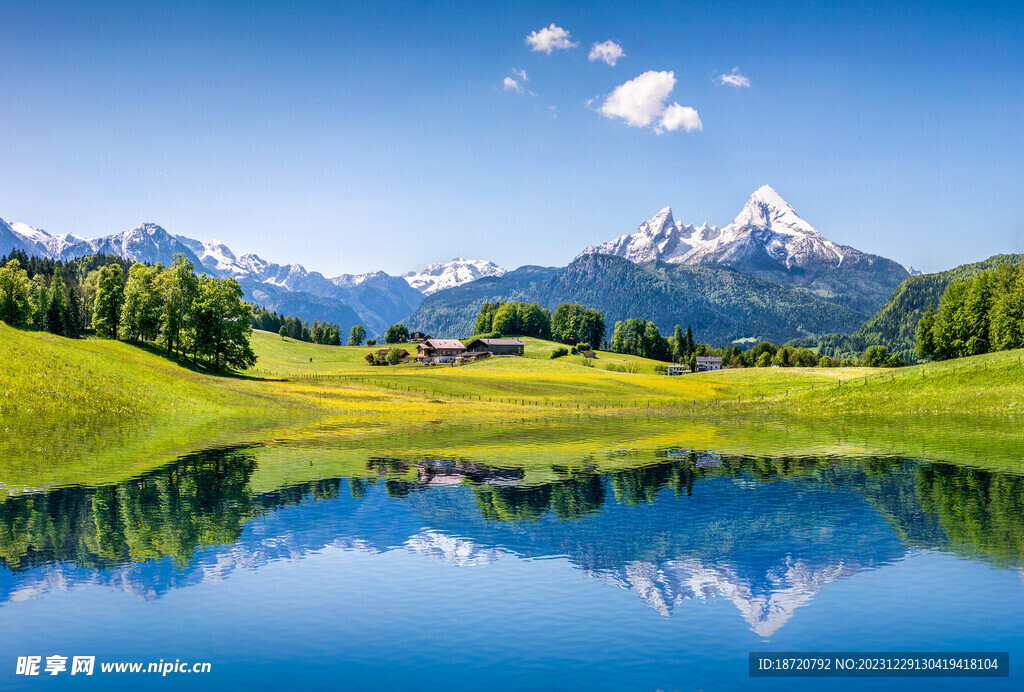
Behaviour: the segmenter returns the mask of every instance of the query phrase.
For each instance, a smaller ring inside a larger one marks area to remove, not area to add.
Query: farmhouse
[[[702,356],[697,356],[696,359],[697,371],[722,370],[722,358],[718,356],[712,356],[708,357]]]
[[[433,363],[450,362],[454,360],[461,354],[466,351],[466,346],[460,341],[456,339],[437,339],[433,338],[426,340],[418,345],[418,354],[424,361]]]
[[[466,345],[467,350],[471,352],[485,352],[495,356],[504,355],[520,355],[525,347],[525,343],[517,339],[482,338],[484,339],[475,339]]]

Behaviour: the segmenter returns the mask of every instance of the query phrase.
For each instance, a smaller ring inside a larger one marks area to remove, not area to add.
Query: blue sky
[[[0,2],[5,46],[0,61],[0,218],[90,237],[126,230],[148,220],[197,239],[217,238],[236,250],[333,274],[383,269],[394,274],[460,256],[489,258],[505,266],[566,264],[585,246],[626,233],[668,204],[679,221],[725,225],[760,184],[771,184],[809,222],[833,240],[928,270],[939,270],[1001,252],[1024,252],[1024,78],[1024,11],[1019,4],[806,3],[431,3],[242,3]],[[589,59],[592,46],[610,40],[625,54],[615,60]]]

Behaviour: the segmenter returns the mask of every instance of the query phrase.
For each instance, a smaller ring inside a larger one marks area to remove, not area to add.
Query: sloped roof
[[[473,344],[477,341],[481,342],[489,346],[525,346],[525,343],[517,339],[493,338],[482,338],[474,341]]]
[[[454,339],[429,339],[423,342],[424,345],[432,349],[460,349],[464,350],[466,348],[461,341]]]

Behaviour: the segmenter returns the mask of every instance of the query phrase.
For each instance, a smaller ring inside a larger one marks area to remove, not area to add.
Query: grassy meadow
[[[258,331],[252,336],[259,363],[249,371],[217,376],[148,348],[100,339],[69,340],[44,333],[21,331],[0,324],[0,492],[116,480],[153,468],[187,451],[231,444],[285,444],[294,449],[333,447],[341,458],[366,459],[367,450],[384,449],[403,454],[465,455],[482,461],[504,456],[521,465],[538,460],[596,458],[609,450],[681,445],[739,453],[887,453],[1013,463],[1024,440],[1024,367],[1015,351],[893,370],[858,368],[739,369],[671,377],[654,374],[655,360],[601,352],[589,367],[579,355],[550,360],[554,342],[526,338],[526,357],[492,358],[463,366],[369,366],[363,357],[377,347],[334,347],[309,344]],[[629,366],[634,372],[610,371],[607,366]]]

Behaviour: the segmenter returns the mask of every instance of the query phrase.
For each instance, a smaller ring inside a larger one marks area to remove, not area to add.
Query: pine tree
[[[922,315],[918,323],[916,352],[920,358],[928,359],[932,358],[935,351],[935,340],[933,332],[935,319],[935,315],[932,303],[929,302],[927,309]]]
[[[48,294],[48,302],[46,314],[46,328],[50,333],[65,336],[73,329],[73,325],[67,324],[68,300],[61,268],[56,265]]]

